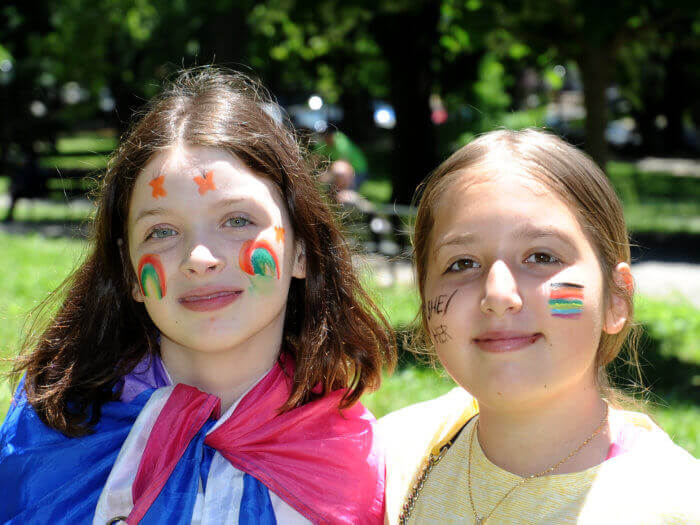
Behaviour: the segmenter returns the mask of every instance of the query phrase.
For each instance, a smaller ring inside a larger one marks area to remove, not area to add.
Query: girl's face
[[[272,330],[280,337],[291,277],[304,277],[303,257],[296,247],[286,207],[276,187],[270,180],[257,175],[238,158],[218,149],[195,147],[172,148],[156,156],[139,175],[134,187],[129,211],[128,228],[130,257],[138,282],[133,289],[134,300],[144,302],[149,315],[164,337],[189,349],[214,352],[234,347]]]
[[[440,360],[450,375],[485,405],[526,408],[560,395],[572,388],[595,388],[595,356],[606,318],[602,272],[595,252],[575,216],[564,202],[544,186],[528,176],[472,172],[456,181],[440,200],[428,248],[425,287],[425,304],[430,334]]]

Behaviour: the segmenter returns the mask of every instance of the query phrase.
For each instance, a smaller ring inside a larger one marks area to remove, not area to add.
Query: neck
[[[478,437],[482,449],[491,462],[510,472],[523,477],[540,473],[553,466],[579,447],[600,425],[608,409],[597,388],[592,385],[584,389],[570,389],[565,396],[561,395],[540,405],[516,410],[505,410],[501,407],[480,406]],[[577,453],[551,473],[560,474],[580,471],[596,465],[605,460],[611,440],[607,422],[598,434]]]
[[[284,315],[274,331],[264,330],[254,335],[243,343],[235,346],[219,350],[205,351],[193,350],[167,338],[163,335],[161,339],[161,358],[173,384],[181,383],[193,386],[205,392],[221,398],[221,412],[225,412],[268,371],[273,367],[279,355],[281,346]]]

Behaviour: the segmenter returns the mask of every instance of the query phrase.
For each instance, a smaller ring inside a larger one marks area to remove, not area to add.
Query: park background
[[[643,326],[642,358],[649,411],[679,444],[700,456],[700,96],[700,8],[684,2],[653,0],[604,2],[583,0],[446,0],[438,1],[278,0],[262,3],[245,0],[29,0],[0,6],[0,216],[6,219],[0,226],[0,356],[10,358],[18,352],[29,313],[83,260],[93,207],[89,198],[119,137],[133,115],[178,68],[216,63],[260,78],[311,140],[339,131],[361,152],[359,193],[373,205],[377,215],[344,214],[367,285],[400,334],[410,327],[419,304],[411,277],[406,236],[411,210],[407,206],[419,181],[446,156],[478,134],[494,129],[533,127],[549,129],[587,151],[606,171],[623,201],[635,248],[633,269],[640,291],[636,300],[637,320]],[[397,372],[364,401],[378,416],[411,403],[435,397],[454,386],[441,371],[426,367],[402,350]],[[12,394],[8,379],[0,379],[0,419],[5,415]],[[615,371],[620,385],[630,385],[631,376],[623,365]],[[321,152],[336,158],[344,153],[322,147]]]

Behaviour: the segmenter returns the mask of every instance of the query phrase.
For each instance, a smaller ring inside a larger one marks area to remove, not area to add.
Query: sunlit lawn
[[[86,245],[83,241],[63,239],[47,239],[37,235],[17,236],[0,233],[0,242],[5,270],[0,276],[0,355],[10,357],[16,353],[27,313],[66,277],[81,259]],[[669,304],[644,297],[638,304],[639,321],[647,325],[661,355],[682,358],[677,367],[700,365],[700,312],[688,304]],[[379,392],[365,396],[365,402],[378,416],[413,403],[433,398],[447,391],[455,385],[442,373],[404,360],[394,376],[385,380]],[[651,406],[652,413],[677,442],[697,456],[700,452],[700,408],[684,394],[669,390],[660,393],[664,398],[655,397],[656,403]],[[369,288],[394,325],[400,328],[411,322],[415,315],[417,300],[415,289],[405,286],[379,287],[373,284]],[[0,383],[0,418],[4,416],[10,397],[10,385],[5,381]],[[654,380],[653,373],[647,372],[652,384]]]

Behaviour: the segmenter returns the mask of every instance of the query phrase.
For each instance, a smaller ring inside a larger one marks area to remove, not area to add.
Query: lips
[[[520,350],[533,344],[543,336],[542,333],[506,331],[494,331],[481,334],[472,340],[482,351],[493,353],[502,353]]]
[[[181,305],[186,308],[193,311],[210,311],[224,308],[233,302],[242,294],[243,290],[239,289],[221,288],[200,288],[187,293],[186,295],[181,296],[178,300]]]

